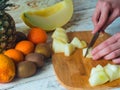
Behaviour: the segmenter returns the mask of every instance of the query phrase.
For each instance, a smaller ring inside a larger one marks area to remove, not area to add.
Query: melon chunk
[[[75,51],[75,47],[71,44],[66,44],[65,47],[65,51],[64,52],[65,56],[69,56]]]
[[[75,47],[80,48],[84,48],[88,45],[87,44],[85,41],[81,41],[76,37],[75,36],[71,42],[71,45],[72,43]]]
[[[93,86],[101,85],[109,81],[109,78],[104,70],[104,68],[100,65],[99,65],[94,68],[92,68],[89,80],[90,85]]]
[[[91,55],[92,48],[90,48],[88,49],[88,53],[86,57],[87,58],[92,58],[92,53]],[[85,56],[87,49],[88,48],[84,48],[83,51],[83,56]]]
[[[56,28],[56,29],[52,35],[52,38],[55,39],[61,40],[63,42],[67,43],[69,40],[67,35],[65,29],[61,28]]]
[[[116,79],[120,78],[120,66],[116,65],[108,64],[104,67],[105,71],[109,77],[110,81],[116,80]]]
[[[67,44],[57,39],[54,39],[52,44],[52,48],[55,53],[59,53],[64,52],[65,46]]]
[[[97,66],[91,69],[91,71],[89,81],[90,85],[93,86],[101,85],[109,81],[110,81],[110,82],[120,78],[120,65],[113,65],[108,63],[106,66],[102,67],[101,65],[97,65]]]

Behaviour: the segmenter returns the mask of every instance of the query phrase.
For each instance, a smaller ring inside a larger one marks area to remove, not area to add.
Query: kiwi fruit
[[[22,32],[18,31],[16,31],[15,35],[16,33],[16,41],[15,42],[17,43],[23,40],[27,40],[27,36]]]
[[[40,43],[36,45],[35,49],[35,53],[38,53],[43,55],[47,58],[49,58],[50,57],[52,52],[50,51],[52,51],[50,47],[51,46],[46,43]]]
[[[37,66],[38,67],[43,67],[45,63],[44,60],[45,56],[44,58],[44,55],[37,53],[31,53],[25,56],[25,60],[28,61],[34,62]]]
[[[28,61],[24,61],[19,63],[18,62],[17,71],[17,76],[20,78],[26,78],[32,76],[36,73],[37,69],[36,67],[38,67],[32,62]]]

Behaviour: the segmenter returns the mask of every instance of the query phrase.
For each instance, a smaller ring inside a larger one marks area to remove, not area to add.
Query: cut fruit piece
[[[107,75],[104,70],[104,68],[100,65],[98,65],[98,67],[97,65],[95,69],[94,67],[91,71],[90,78],[89,77],[89,82],[91,86],[95,86],[103,84],[107,82],[108,80],[109,82],[109,79]]]
[[[85,41],[81,41],[76,37],[75,36],[71,42],[71,45],[72,43],[75,47],[80,48],[85,48],[87,45]]]
[[[110,81],[116,80],[116,79],[120,78],[120,72],[119,71],[120,67],[117,65],[108,64],[104,67],[105,71],[109,77]]]
[[[56,28],[56,29],[52,35],[53,40],[54,39],[57,39],[62,41],[66,43],[69,41],[68,38],[67,34],[66,33],[65,29],[61,28]]]
[[[72,44],[66,44],[65,47],[64,51],[65,50],[64,52],[65,56],[69,56],[74,52],[75,48]]]
[[[107,82],[108,81],[112,82],[110,81],[112,81],[120,78],[120,66],[118,65],[107,64],[107,65],[103,67],[101,65],[97,65],[94,69],[93,67],[90,74],[89,82],[91,86],[94,86],[103,84]]]
[[[64,0],[60,2],[55,4],[55,5],[39,10],[35,11],[28,11],[23,13],[21,17],[27,26],[28,25],[30,27],[39,27],[47,31],[49,31],[53,30],[58,27],[60,27],[66,24],[71,18],[73,14],[73,4],[72,0]]]
[[[64,52],[64,50],[66,43],[63,42],[57,39],[53,39],[52,48],[55,54],[56,53]]]
[[[97,70],[97,72],[102,71],[105,69],[100,65],[95,66],[97,67],[92,68],[91,72],[91,76],[92,75],[96,73]]]
[[[81,42],[84,49],[85,48],[87,47],[87,43],[86,42],[82,40]]]
[[[88,49],[88,53],[86,57],[87,58],[92,58],[92,53],[91,55],[92,48],[90,48]],[[83,56],[85,56],[87,49],[88,48],[84,48],[83,51]]]
[[[100,72],[96,72],[95,74],[90,77],[89,82],[91,86],[94,86],[101,85],[107,82],[108,80],[109,82],[109,79],[105,72],[101,71]]]

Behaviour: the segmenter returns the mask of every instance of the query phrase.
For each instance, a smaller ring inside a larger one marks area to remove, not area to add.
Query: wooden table
[[[3,89],[10,90],[67,90],[58,82],[54,72],[53,66],[51,62],[50,62],[45,65],[41,72],[34,76],[29,78],[14,80],[16,81],[6,84],[0,84],[0,90],[5,90]],[[74,31],[78,31],[91,30],[93,29],[93,25],[91,19],[91,17],[95,8],[95,7],[97,0],[73,0],[74,2],[74,14],[71,20],[65,27],[67,30],[67,32]],[[59,0],[10,0],[10,1],[15,3],[16,5],[16,7],[10,11],[9,12],[15,19],[16,24],[17,28],[17,30],[26,30],[28,27],[23,24],[21,19],[19,17],[20,13],[32,7],[32,8],[45,7],[51,5],[57,1],[61,1]],[[120,24],[119,26],[120,20],[120,19],[118,19],[112,23],[107,29],[106,31],[112,35],[120,30]],[[36,3],[40,3],[39,6],[35,7],[34,6],[39,4]],[[114,90],[118,90],[120,89],[116,89]],[[29,7],[27,6],[28,4],[29,6]]]

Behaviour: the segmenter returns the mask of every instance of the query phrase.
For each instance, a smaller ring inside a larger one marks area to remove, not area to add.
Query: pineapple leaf
[[[3,10],[4,12],[5,8],[10,6],[10,7],[14,5],[12,4],[6,3],[10,0],[0,0],[0,10]]]

